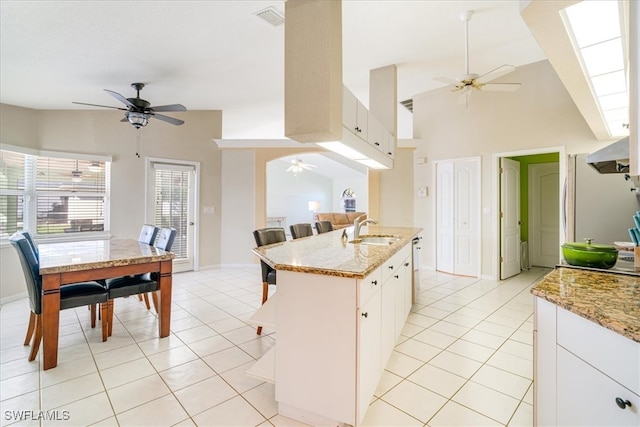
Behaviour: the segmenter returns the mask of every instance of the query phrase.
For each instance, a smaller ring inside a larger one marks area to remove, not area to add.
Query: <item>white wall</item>
[[[222,152],[221,184],[222,188],[221,219],[222,224],[220,244],[222,249],[220,264],[253,264],[255,258],[249,249],[255,245],[251,232],[255,227],[254,213],[256,208],[255,203],[255,170],[253,166],[255,162],[255,156],[253,150],[227,150]]]
[[[414,96],[414,138],[422,140],[417,147],[414,158],[428,157],[428,164],[416,166],[414,177],[416,186],[429,186],[429,197],[417,201],[415,212],[415,226],[424,228],[422,265],[435,268],[435,256],[432,244],[435,234],[433,160],[478,156],[482,157],[481,172],[481,205],[482,209],[481,228],[481,243],[482,253],[481,274],[486,277],[496,277],[497,271],[496,251],[497,215],[498,196],[495,192],[494,154],[547,147],[565,147],[566,153],[591,152],[608,144],[597,141],[547,60],[522,67],[502,79],[506,82],[522,82],[522,87],[516,92],[474,92],[468,107],[458,104],[458,95],[445,88]]]

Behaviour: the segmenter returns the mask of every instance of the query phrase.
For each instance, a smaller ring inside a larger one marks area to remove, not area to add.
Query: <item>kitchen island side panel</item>
[[[356,425],[356,326],[357,322],[356,279],[312,274],[281,270],[277,272],[277,282],[278,304],[276,316],[277,327],[275,396],[278,403],[303,410],[330,419]]]

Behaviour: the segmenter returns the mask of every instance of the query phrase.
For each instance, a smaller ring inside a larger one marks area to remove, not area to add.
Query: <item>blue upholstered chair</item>
[[[272,227],[268,228],[258,229],[253,232],[254,238],[258,247],[280,242],[286,241],[286,237],[284,229],[285,228]],[[268,285],[276,285],[276,271],[262,260],[260,260],[263,286],[262,305],[268,300]],[[262,326],[257,327],[257,334],[260,335],[262,330]]]
[[[11,244],[17,251],[26,281],[31,311],[28,330],[24,345],[28,345],[34,332],[33,342],[28,361],[34,360],[38,352],[42,336],[42,277],[39,272],[40,268],[39,260],[34,251],[33,244],[21,231],[13,235],[10,239]],[[106,321],[107,317],[107,308],[108,292],[100,283],[91,281],[64,285],[60,286],[60,310],[88,305],[93,306],[92,315],[92,327],[95,327],[95,306],[100,302],[102,314],[102,340],[107,341],[108,325]]]

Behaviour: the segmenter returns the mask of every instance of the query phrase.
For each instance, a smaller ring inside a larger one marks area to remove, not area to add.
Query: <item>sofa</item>
[[[334,230],[352,226],[355,220],[360,216],[365,214],[365,212],[344,212],[338,213],[335,212],[331,213],[317,213],[317,221],[327,221],[331,222]]]

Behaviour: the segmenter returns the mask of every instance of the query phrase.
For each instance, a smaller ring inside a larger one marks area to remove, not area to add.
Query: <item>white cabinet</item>
[[[640,426],[640,421],[640,398],[629,390],[624,387],[578,357],[559,346],[557,356],[557,425],[606,426]]]
[[[367,410],[378,383],[381,373],[381,317],[382,313],[381,308],[381,289],[378,290],[358,311],[359,326],[358,329],[358,376],[357,380],[358,384],[358,418],[362,418]]]
[[[565,425],[640,426],[640,344],[536,296],[534,307],[534,422],[538,426]]]
[[[388,156],[392,159],[394,158],[395,148],[395,138],[389,131],[385,130],[384,129],[383,142],[383,150],[386,154]]]
[[[345,87],[343,87],[343,123],[346,128],[363,140],[368,141],[368,111],[364,105]]]
[[[368,112],[368,141],[371,146],[380,151],[384,155],[393,159],[395,148],[395,140],[392,135],[374,115],[370,112]]]

